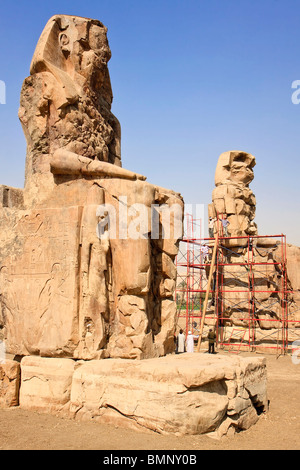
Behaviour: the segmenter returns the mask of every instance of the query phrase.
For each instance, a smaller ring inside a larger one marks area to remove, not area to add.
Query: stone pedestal
[[[247,429],[257,422],[259,413],[267,407],[267,384],[265,360],[261,358],[249,358],[226,355],[188,354],[170,355],[163,358],[148,359],[141,361],[114,359],[86,361],[32,357],[23,358],[21,362],[22,380],[20,394],[20,406],[25,409],[71,416],[78,420],[90,420],[117,425],[137,430],[167,434],[198,434],[213,433],[217,438],[231,431]]]

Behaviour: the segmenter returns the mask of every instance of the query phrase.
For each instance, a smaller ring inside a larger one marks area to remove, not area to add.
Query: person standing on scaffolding
[[[209,238],[214,238],[214,224],[216,220],[217,219],[215,219],[211,217],[209,217],[208,227],[209,231]]]
[[[202,252],[203,259],[203,263],[208,263],[209,259],[209,249],[207,245],[201,245],[200,250],[201,254]]]
[[[227,218],[227,214],[224,214],[222,219],[221,220],[223,231],[223,236],[227,237],[229,236],[228,233],[228,225],[230,224]]]

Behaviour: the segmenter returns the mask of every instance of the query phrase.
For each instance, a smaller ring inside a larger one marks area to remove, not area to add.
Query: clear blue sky
[[[299,161],[300,127],[300,106],[292,103],[292,82],[300,79],[300,0],[90,0],[12,1],[1,4],[0,27],[0,79],[6,82],[6,105],[0,105],[0,183],[23,188],[26,144],[17,115],[22,82],[29,73],[29,65],[38,39],[48,19],[55,14],[70,14],[100,19],[107,27],[112,56],[109,66],[114,95],[113,111],[122,124],[122,158],[124,167],[146,175],[149,181],[182,193],[186,203],[209,204],[214,186],[214,173],[219,155],[226,150],[244,150],[256,156],[255,179],[251,186],[257,198],[257,221],[260,235],[285,233],[289,243],[300,245],[300,165]]]

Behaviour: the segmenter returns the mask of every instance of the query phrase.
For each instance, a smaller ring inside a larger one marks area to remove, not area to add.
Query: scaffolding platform
[[[278,355],[292,352],[292,342],[300,340],[300,320],[295,320],[295,308],[291,319],[290,307],[293,293],[288,281],[286,267],[287,263],[286,236],[282,234],[278,235],[250,235],[242,237],[224,237],[218,234],[215,261],[212,266],[212,253],[216,238],[197,238],[195,234],[200,222],[187,213],[186,218],[185,236],[181,242],[176,261],[178,276],[176,289],[177,325],[186,332],[191,331],[195,335],[200,335],[200,341],[207,336],[209,328],[215,328],[218,348],[240,351],[274,352]],[[242,329],[243,334],[236,337],[236,329]],[[208,287],[209,277],[213,280]]]

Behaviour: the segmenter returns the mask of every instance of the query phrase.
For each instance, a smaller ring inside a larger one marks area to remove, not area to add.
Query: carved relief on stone
[[[0,275],[1,294],[0,301],[6,320],[5,324],[7,347],[10,352],[16,354],[39,354],[47,356],[71,355],[77,340],[76,314],[77,308],[76,282],[78,275],[78,262],[77,258],[79,237],[79,209],[74,207],[62,209],[45,209],[37,211],[19,211],[15,221],[13,212],[3,231],[10,231],[14,236],[12,244],[1,244]]]

